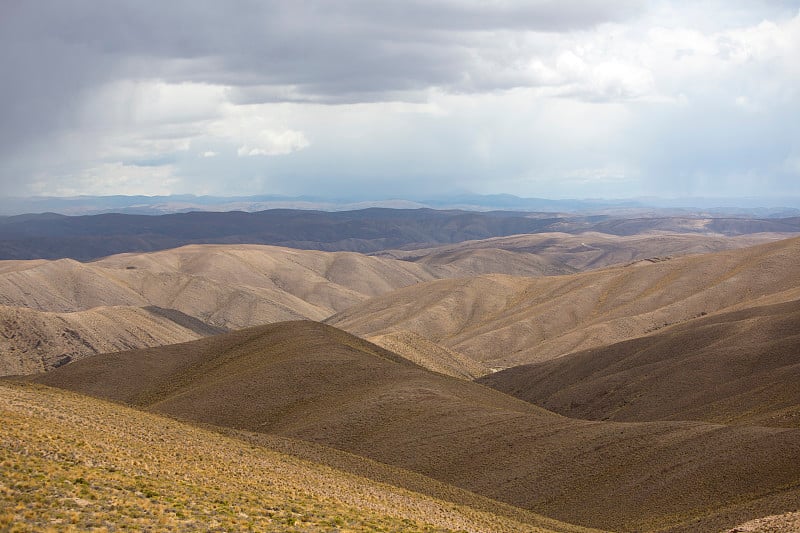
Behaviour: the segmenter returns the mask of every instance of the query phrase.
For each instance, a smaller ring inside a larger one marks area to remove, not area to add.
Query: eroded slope
[[[372,299],[331,317],[327,322],[357,335],[367,337],[402,331],[410,331],[492,367],[506,367],[549,360],[569,353],[638,337],[667,326],[691,320],[708,313],[800,299],[800,239],[794,238],[743,249],[657,261],[642,261],[623,266],[572,275],[534,278],[495,275],[433,281],[408,287]]]
[[[654,420],[703,420],[713,422],[800,428],[800,299],[790,302],[707,316],[640,338],[580,352],[542,363],[516,367],[482,378],[481,383],[567,416],[599,420],[637,421]]]

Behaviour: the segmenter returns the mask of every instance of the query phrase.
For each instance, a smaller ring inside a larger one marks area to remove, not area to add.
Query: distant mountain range
[[[197,196],[189,194],[162,196],[122,196],[28,197],[10,198],[0,202],[0,216],[50,212],[68,215],[119,213],[155,215],[196,211],[239,211],[252,212],[270,209],[298,209],[334,211],[366,209],[371,207],[457,209],[478,211],[497,210],[579,213],[604,213],[612,209],[618,213],[623,210],[629,215],[642,214],[657,209],[673,215],[707,213],[718,215],[742,215],[764,217],[783,217],[800,215],[800,197],[764,198],[683,198],[668,199],[652,197],[625,199],[560,199],[528,198],[507,194],[482,195],[461,193],[452,195],[433,197],[372,198],[263,195],[223,197],[219,196]]]
[[[620,217],[606,214],[582,215],[504,211],[481,212],[454,210],[369,208],[361,210],[329,212],[323,211],[279,209],[248,213],[240,211],[224,212],[193,212],[153,216],[112,213],[97,215],[68,216],[51,213],[0,217],[0,259],[70,258],[80,260],[89,260],[120,253],[157,251],[189,244],[269,244],[294,248],[369,253],[392,249],[409,249],[510,235],[555,232],[577,234],[591,231],[621,236],[652,232],[688,233],[731,236],[758,233],[800,233],[800,217],[782,218],[675,216]]]

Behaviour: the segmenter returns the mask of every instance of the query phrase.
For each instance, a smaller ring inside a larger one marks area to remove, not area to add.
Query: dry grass
[[[618,531],[720,529],[752,518],[791,510],[800,492],[800,429],[724,426],[695,422],[655,422],[634,424],[582,421],[562,417],[478,384],[430,372],[394,354],[334,328],[306,321],[274,324],[172,346],[86,358],[37,377],[40,382],[129,403],[186,420],[310,441],[428,476],[493,499],[563,521]]]
[[[0,418],[3,422],[0,445],[0,531],[197,531],[449,531],[545,531],[504,518],[354,476],[168,419],[60,390],[37,386],[0,383]]]
[[[779,515],[774,515],[755,519],[739,525],[725,532],[726,533],[795,533],[800,532],[800,512],[792,512]]]

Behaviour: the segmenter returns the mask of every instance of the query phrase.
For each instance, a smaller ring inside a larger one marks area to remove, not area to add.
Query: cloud
[[[257,156],[264,155],[269,156],[290,154],[295,151],[301,150],[310,144],[302,132],[289,130],[277,132],[276,131],[262,130],[248,142],[240,146],[237,151],[237,155],[242,156]]]
[[[732,184],[742,190],[749,176],[768,175],[778,191],[800,146],[800,62],[800,13],[796,2],[535,0],[446,0],[310,2],[248,1],[235,5],[207,1],[29,2],[8,1],[0,21],[0,65],[5,76],[0,88],[0,193],[134,189],[124,176],[139,176],[152,188],[162,190],[148,175],[169,180],[169,190],[250,193],[264,191],[301,193],[325,188],[388,191],[404,179],[420,189],[446,191],[459,187],[490,192],[573,195],[660,193]]]
[[[95,195],[168,195],[174,192],[173,186],[180,180],[174,175],[175,168],[169,165],[161,166],[144,166],[126,165],[119,163],[110,163],[88,168],[79,173],[59,177],[58,183],[54,186],[49,176],[43,181],[34,181],[31,188],[33,193],[56,196]]]

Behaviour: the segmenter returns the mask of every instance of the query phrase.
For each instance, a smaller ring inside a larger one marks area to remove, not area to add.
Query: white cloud
[[[93,91],[84,101],[83,113],[85,122],[93,127],[118,125],[144,127],[153,125],[191,123],[208,119],[219,115],[223,105],[227,100],[227,86],[202,83],[170,83],[157,79],[124,79],[110,82]]]
[[[206,151],[201,154],[201,157],[206,158],[211,158],[216,157],[220,154],[218,152],[214,151]]]
[[[252,137],[244,144],[239,147],[236,154],[240,156],[257,156],[262,155],[271,156],[288,154],[308,147],[310,143],[302,132],[291,130],[278,131],[262,130]]]
[[[167,195],[175,192],[174,186],[180,181],[175,175],[176,168],[170,165],[156,166],[143,166],[127,165],[120,163],[109,163],[92,167],[64,176],[59,176],[55,186],[53,176],[43,176],[32,184],[31,189],[34,194],[61,196],[90,195]]]
[[[795,154],[791,154],[785,158],[782,164],[782,170],[792,175],[797,178],[800,178],[800,152]]]

